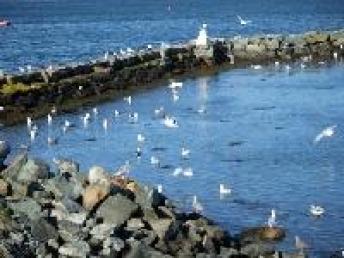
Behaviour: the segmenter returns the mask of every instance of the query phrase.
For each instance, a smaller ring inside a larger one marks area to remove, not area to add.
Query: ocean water
[[[198,30],[202,23],[208,23],[210,35],[216,37],[232,36],[242,34],[277,33],[295,33],[319,29],[335,29],[342,28],[344,23],[344,5],[342,0],[292,0],[288,1],[282,0],[211,0],[144,0],[104,0],[94,1],[72,0],[0,0],[0,18],[7,18],[14,24],[6,28],[0,28],[0,69],[8,71],[18,71],[19,66],[31,65],[35,67],[51,64],[56,64],[88,60],[92,57],[97,57],[107,51],[117,51],[121,48],[143,46],[149,43],[180,41],[188,40],[197,36]],[[243,18],[253,20],[249,26],[241,26],[235,16],[240,14]]]
[[[36,121],[40,131],[37,138],[31,143],[26,125],[19,125],[0,129],[0,139],[9,140],[13,147],[13,154],[17,153],[21,144],[30,145],[30,155],[51,161],[55,156],[76,159],[84,171],[94,164],[102,165],[112,172],[128,159],[132,164],[132,176],[152,185],[162,184],[165,193],[183,209],[190,209],[193,195],[197,195],[204,208],[204,214],[219,223],[234,234],[247,227],[265,224],[272,208],[276,209],[278,224],[287,229],[287,238],[279,245],[280,249],[293,250],[295,234],[299,236],[311,247],[312,257],[328,257],[330,252],[344,248],[344,210],[343,199],[344,172],[343,131],[344,68],[342,60],[330,64],[320,65],[311,65],[302,70],[298,64],[292,64],[292,70],[266,66],[262,70],[242,69],[225,71],[211,76],[185,79],[183,87],[179,93],[180,99],[175,103],[167,85],[135,93],[131,107],[122,99],[96,105],[100,113],[96,116],[92,114],[92,120],[85,128],[80,117],[87,112],[92,112],[92,107],[84,108],[71,113],[55,117],[52,125],[48,127],[46,117]],[[128,46],[137,47],[153,42],[186,40],[195,37],[200,24],[204,22],[209,23],[209,33],[213,36],[231,36],[241,34],[274,33],[295,33],[316,29],[338,29],[344,26],[344,5],[342,0],[324,1],[278,1],[267,0],[251,1],[213,0],[128,1],[34,0],[0,0],[0,17],[9,18],[14,25],[0,30],[0,69],[16,71],[17,67],[29,64],[35,66],[85,60],[100,55],[110,49],[117,50]],[[154,110],[162,105],[168,114],[175,116],[181,127],[174,129],[165,128],[154,114]],[[315,144],[314,139],[326,126],[337,125],[335,136]],[[189,178],[172,176],[175,167],[192,167],[195,176]],[[320,219],[309,215],[310,204],[321,204],[327,211]],[[136,139],[138,133],[142,133],[147,139],[142,145],[142,159],[136,159],[135,151],[138,146]],[[232,188],[232,195],[221,198],[218,189],[221,182]],[[241,27],[235,18],[236,13],[253,21],[252,25]],[[128,112],[139,112],[139,121],[135,124],[128,123]],[[66,118],[77,126],[63,134],[62,126]],[[180,153],[183,144],[191,150],[190,159],[182,159]],[[150,165],[150,156],[157,156],[161,162],[161,168]],[[49,136],[58,138],[58,144],[50,146],[46,143]],[[109,125],[106,132],[102,126],[103,118],[108,119]],[[115,108],[122,113],[117,119],[114,115]]]

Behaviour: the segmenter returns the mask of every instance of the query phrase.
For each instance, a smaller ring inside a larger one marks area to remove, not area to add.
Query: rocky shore
[[[0,180],[0,257],[304,257],[303,252],[289,254],[275,251],[272,244],[286,236],[284,230],[276,227],[271,228],[264,226],[246,230],[238,236],[232,236],[210,220],[195,212],[187,213],[178,210],[169,199],[156,189],[142,184],[127,177],[129,167],[125,165],[113,173],[109,172],[98,166],[91,167],[87,173],[79,171],[79,164],[70,160],[56,160],[57,170],[53,172],[44,161],[29,158],[27,153],[19,153],[7,166],[3,164],[11,150],[8,142],[0,141],[0,162],[2,166]]]
[[[27,116],[36,117],[48,114],[54,108],[61,112],[87,103],[111,98],[133,90],[141,89],[145,86],[175,78],[182,75],[203,71],[216,70],[222,67],[230,68],[243,67],[249,65],[299,62],[303,63],[337,59],[341,58],[344,53],[344,30],[327,32],[308,32],[301,35],[268,35],[245,38],[239,37],[224,39],[216,39],[210,40],[208,45],[200,47],[193,42],[183,44],[166,46],[156,49],[147,49],[120,55],[106,54],[102,60],[72,66],[56,67],[51,66],[47,68],[17,75],[5,74],[0,75],[0,123],[9,125],[25,120]]]

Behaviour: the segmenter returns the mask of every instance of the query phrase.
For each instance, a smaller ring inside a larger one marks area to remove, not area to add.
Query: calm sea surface
[[[87,170],[91,165],[99,164],[112,171],[129,159],[132,165],[132,176],[153,185],[163,184],[164,192],[177,201],[181,208],[190,209],[193,194],[197,194],[205,209],[204,213],[235,234],[245,227],[260,225],[266,222],[272,208],[277,209],[277,222],[288,230],[286,239],[279,248],[290,250],[294,248],[294,236],[298,235],[311,246],[312,255],[316,257],[328,257],[328,252],[344,248],[344,128],[344,64],[340,61],[330,64],[310,66],[303,70],[296,63],[289,72],[283,68],[267,67],[261,70],[246,69],[223,72],[210,77],[190,78],[185,80],[177,102],[173,102],[171,93],[166,84],[151,90],[139,92],[133,96],[132,106],[121,100],[98,105],[99,112],[85,129],[80,118],[86,112],[92,112],[92,107],[54,118],[53,126],[48,127],[46,119],[38,120],[39,134],[31,144],[26,125],[0,129],[0,139],[8,139],[15,149],[22,144],[30,145],[30,156],[50,160],[54,157],[67,157],[79,161],[83,170]],[[103,53],[107,50],[130,46],[134,47],[153,42],[185,40],[196,36],[199,25],[204,22],[208,23],[211,36],[226,36],[239,34],[300,32],[312,29],[336,29],[344,26],[344,1],[203,1],[78,1],[33,1],[0,0],[0,17],[8,18],[13,22],[13,26],[0,30],[0,68],[10,70],[22,65],[32,65],[68,62],[74,60],[85,60]],[[180,125],[177,129],[166,129],[154,114],[154,109],[164,106],[166,112],[176,117]],[[324,140],[315,145],[312,141],[320,131],[330,125],[338,125],[334,138]],[[194,176],[190,178],[172,176],[174,169],[179,166],[193,168]],[[326,210],[326,215],[317,219],[309,215],[310,204],[321,204]],[[147,138],[142,147],[142,159],[136,159],[135,152],[138,145],[136,137],[139,132]],[[221,199],[218,190],[220,182],[232,187],[232,195]],[[237,13],[252,20],[254,24],[242,28],[234,18]],[[128,112],[139,112],[138,124],[128,124]],[[64,134],[61,128],[66,118],[77,126]],[[180,148],[184,145],[191,149],[190,159],[181,159]],[[150,164],[151,155],[160,158],[162,168],[155,167]],[[57,137],[58,145],[47,146],[47,136]],[[108,118],[109,124],[107,131],[102,128],[103,118]],[[120,117],[114,118],[115,108],[121,112]],[[199,113],[198,109],[206,109],[205,113]]]

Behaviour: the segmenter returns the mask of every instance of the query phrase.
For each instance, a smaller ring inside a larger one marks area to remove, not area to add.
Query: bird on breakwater
[[[90,113],[86,113],[82,118],[84,126],[85,128],[87,126],[91,118],[91,117]]]
[[[202,204],[197,200],[197,196],[195,194],[193,197],[192,208],[193,212],[198,213],[204,212],[202,211],[204,210]]]
[[[98,114],[98,110],[95,106],[92,110],[94,115],[97,115]]]
[[[25,68],[21,67],[18,67],[19,72],[21,73],[25,73]]]
[[[278,67],[280,65],[279,61],[275,61],[274,65],[276,66],[274,67]]]
[[[34,141],[38,133],[38,127],[34,125],[33,127],[32,125],[32,129],[31,127],[29,134],[30,132],[30,137],[31,141]]]
[[[313,216],[317,216],[318,217],[324,214],[325,213],[325,209],[322,207],[318,205],[310,205],[310,212]]]
[[[126,101],[130,106],[132,103],[132,97],[130,96],[125,97],[123,98],[125,102]]]
[[[177,128],[179,127],[178,123],[175,118],[167,116],[166,116],[163,121],[163,125],[164,123],[165,127],[170,128]]]
[[[148,50],[151,50],[152,49],[152,45],[150,44],[148,44],[147,47]]]
[[[307,66],[303,63],[300,64],[301,69],[305,69],[306,67]]]
[[[164,107],[161,106],[160,108],[154,110],[154,114],[157,116],[162,116],[164,113]]]
[[[143,134],[139,133],[137,136],[137,141],[142,143],[143,142],[145,141],[145,138]]]
[[[120,166],[114,174],[115,176],[128,177],[130,172],[131,166],[130,167],[130,162],[127,160],[124,165]]]
[[[333,53],[333,57],[336,61],[338,57],[338,53],[336,52]]]
[[[237,14],[237,19],[238,19],[241,25],[246,25],[250,23],[252,23],[252,21],[250,20],[246,20],[242,19],[242,17],[238,15]]]
[[[160,165],[160,160],[155,156],[151,156],[150,161],[151,165],[158,166]]]
[[[32,71],[32,66],[31,65],[27,65],[26,68],[29,73],[33,72]]]
[[[314,142],[315,144],[319,142],[324,138],[327,137],[327,138],[331,137],[335,134],[335,130],[337,126],[335,125],[327,127],[322,131],[315,137]]]
[[[120,115],[120,113],[116,108],[114,112],[115,117],[119,117]]]
[[[57,110],[56,106],[53,106],[50,113],[54,115],[57,114]]]
[[[84,87],[81,85],[78,87],[79,92],[80,91],[82,91]]]
[[[5,107],[4,106],[0,106],[0,111],[4,111],[5,109]]]
[[[107,61],[109,56],[109,52],[105,52],[104,56],[104,60]]]
[[[231,190],[230,188],[226,188],[224,184],[220,184],[219,187],[219,191],[221,195],[226,195],[231,194]]]
[[[267,223],[270,228],[275,226],[277,225],[276,218],[276,213],[275,209],[272,209],[271,212],[271,214],[269,218],[268,217],[268,221]]]
[[[183,172],[183,168],[179,167],[178,167],[174,169],[173,176],[178,176],[182,174]]]

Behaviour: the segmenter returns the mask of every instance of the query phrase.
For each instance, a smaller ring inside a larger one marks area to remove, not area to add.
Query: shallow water
[[[101,0],[95,1],[73,0],[0,0],[0,18],[6,18],[12,21],[13,25],[6,28],[0,28],[0,69],[18,72],[18,66],[31,65],[35,67],[40,65],[57,64],[75,61],[85,61],[111,50],[117,51],[121,48],[142,46],[146,44],[155,42],[188,40],[196,37],[199,28],[202,23],[208,23],[210,36],[225,37],[241,34],[280,33],[295,33],[319,29],[335,29],[342,28],[344,24],[344,5],[342,0],[288,0],[240,0],[190,0],[186,1],[178,0]],[[243,18],[253,20],[249,26],[241,26],[235,16],[240,14]]]
[[[48,127],[46,118],[37,121],[40,132],[30,148],[30,155],[50,160],[54,157],[67,157],[79,161],[83,170],[94,164],[99,164],[112,171],[127,160],[131,160],[133,176],[152,185],[163,184],[164,192],[178,202],[181,208],[190,209],[192,195],[197,195],[204,206],[206,215],[218,222],[232,233],[237,233],[244,227],[260,225],[266,222],[272,208],[276,208],[278,223],[287,229],[287,238],[279,248],[291,250],[294,245],[294,236],[298,235],[312,247],[312,252],[319,257],[327,257],[329,251],[337,250],[344,247],[344,213],[343,196],[344,172],[343,131],[344,67],[342,63],[325,66],[313,66],[301,71],[297,66],[288,72],[283,68],[266,67],[262,70],[243,69],[222,72],[211,77],[190,78],[184,81],[179,101],[173,102],[170,90],[164,85],[155,89],[140,92],[134,95],[131,107],[123,99],[98,105],[99,113],[85,129],[80,118],[86,112],[92,112],[92,107],[54,118],[53,125]],[[9,140],[15,148],[31,142],[25,124],[1,129],[0,138]],[[181,127],[175,129],[165,128],[154,114],[154,109],[163,105],[167,113],[176,117]],[[334,137],[326,139],[315,145],[312,140],[324,127],[335,124],[339,126]],[[191,178],[171,176],[176,166],[192,167],[195,175]],[[308,210],[311,203],[322,205],[326,210],[325,216],[317,219],[310,216]],[[144,134],[146,140],[142,146],[142,158],[137,160],[135,153],[137,145],[136,137],[138,133]],[[230,185],[233,191],[232,195],[221,199],[218,190],[220,182]],[[183,143],[191,150],[190,159],[184,161],[179,153]],[[128,112],[139,111],[139,121],[136,125],[128,123]],[[61,127],[66,118],[77,126],[63,135]],[[159,157],[163,168],[154,167],[149,163],[152,155]],[[58,137],[58,145],[47,146],[47,135]],[[109,126],[106,132],[102,126],[103,118],[109,118]],[[118,119],[114,115],[115,108],[122,113]],[[206,108],[206,113],[197,113],[199,108]]]

